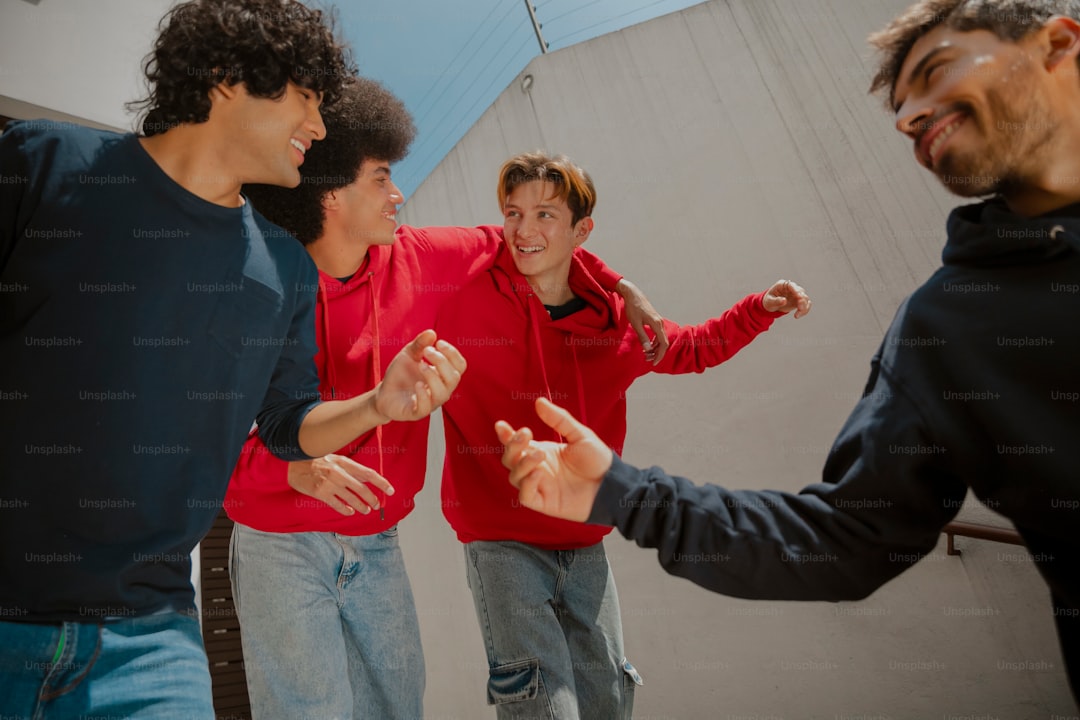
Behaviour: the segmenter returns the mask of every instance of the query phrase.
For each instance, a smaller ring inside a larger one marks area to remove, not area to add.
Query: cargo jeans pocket
[[[487,699],[489,706],[535,699],[538,693],[540,676],[539,661],[536,657],[492,667],[489,671],[489,677]]]

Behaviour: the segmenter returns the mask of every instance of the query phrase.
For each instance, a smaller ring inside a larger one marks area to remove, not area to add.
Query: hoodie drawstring
[[[374,332],[373,345],[373,356],[374,388],[382,381],[381,365],[381,339],[379,325],[379,310],[377,296],[374,286],[374,272],[368,271],[368,283],[372,306],[372,312]],[[378,474],[384,477],[383,425],[379,425],[375,428],[378,454]],[[385,520],[385,511],[386,497],[382,490],[377,490],[379,505],[380,521]]]
[[[320,276],[317,297],[317,301],[322,311],[321,329],[322,335],[320,346],[324,354],[323,374],[329,387],[330,400],[336,399],[336,369],[330,342],[330,327],[328,294],[324,280]],[[373,354],[373,368],[374,382],[373,387],[378,385],[382,378],[380,348],[379,311],[374,284],[374,273],[369,270],[368,274],[374,329]],[[384,477],[384,458],[382,425],[375,428],[378,454],[378,474]],[[385,510],[386,496],[381,490],[375,489],[379,502],[380,521],[385,520]]]

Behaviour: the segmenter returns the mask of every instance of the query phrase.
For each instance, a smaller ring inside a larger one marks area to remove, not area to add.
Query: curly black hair
[[[181,123],[200,123],[208,120],[210,108],[209,90],[224,81],[230,85],[243,83],[252,96],[277,99],[284,94],[288,81],[324,94],[324,103],[334,102],[344,81],[357,72],[347,47],[335,38],[331,18],[294,0],[191,0],[173,7],[161,20],[155,45],[142,64],[149,85],[149,97],[128,104],[128,109],[145,112],[140,125],[145,136],[163,133]]]
[[[361,165],[369,159],[394,163],[405,157],[416,132],[411,115],[400,100],[377,81],[361,77],[347,79],[337,102],[323,107],[322,114],[327,133],[326,138],[313,144],[301,166],[301,181],[299,186],[292,189],[268,185],[244,185],[243,192],[263,215],[295,236],[306,246],[322,235],[325,217],[322,200],[330,192],[351,184],[357,179]]]

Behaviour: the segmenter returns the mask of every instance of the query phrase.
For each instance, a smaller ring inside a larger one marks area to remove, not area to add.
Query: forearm
[[[306,415],[299,429],[299,443],[303,452],[312,458],[335,452],[347,445],[357,437],[390,420],[377,410],[375,400],[375,389],[348,400],[323,402],[316,406]]]
[[[818,494],[793,494],[768,491],[730,491],[714,485],[698,486],[681,477],[669,476],[658,468],[637,469],[616,458],[597,495],[589,521],[614,525],[622,534],[642,547],[657,548],[660,565],[670,574],[685,578],[709,590],[739,598],[837,601],[863,598],[917,560],[923,549],[900,552],[875,540],[871,525],[838,510]]]

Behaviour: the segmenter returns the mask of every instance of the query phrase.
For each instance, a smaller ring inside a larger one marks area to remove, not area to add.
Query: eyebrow
[[[559,211],[560,207],[557,205],[543,203],[536,206],[537,209],[546,210],[552,210]],[[520,211],[522,208],[512,203],[506,203],[503,207],[503,212],[511,209]]]
[[[909,74],[907,82],[909,87],[913,83],[932,60],[942,53],[955,47],[950,44],[944,44],[936,47],[922,58],[916,65]],[[899,104],[895,102],[895,93],[893,106],[894,112],[899,112],[900,108]]]

